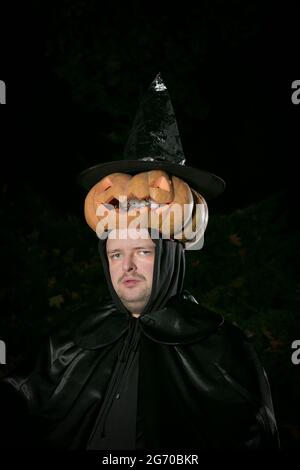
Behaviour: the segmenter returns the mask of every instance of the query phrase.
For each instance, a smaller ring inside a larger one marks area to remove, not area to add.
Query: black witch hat
[[[132,175],[146,171],[155,170],[161,170],[181,178],[202,195],[205,199],[209,199],[222,193],[225,188],[225,183],[221,178],[211,173],[185,165],[185,158],[182,147],[174,111],[167,89],[159,73],[151,84],[149,89],[142,100],[134,121],[128,141],[125,147],[123,160],[107,162],[90,167],[79,174],[78,179],[79,184],[89,191],[98,182],[107,175],[118,172],[132,174]]]

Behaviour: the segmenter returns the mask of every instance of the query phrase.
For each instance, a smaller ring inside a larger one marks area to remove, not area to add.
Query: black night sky
[[[120,158],[141,96],[157,73],[161,72],[169,90],[175,111],[188,164],[220,174],[228,184],[224,198],[214,204],[223,209],[241,207],[265,197],[283,187],[289,187],[292,175],[294,112],[290,99],[296,66],[296,15],[270,7],[269,3],[203,2],[185,8],[161,6],[145,9],[137,2],[112,2],[107,5],[97,1],[53,2],[34,3],[19,13],[2,46],[7,58],[7,67],[1,72],[7,76],[7,100],[15,110],[6,120],[7,155],[10,185],[22,186],[24,179],[56,205],[76,211],[75,200],[81,200],[74,183],[77,172],[99,162]],[[66,192],[71,195],[70,200],[64,197]]]

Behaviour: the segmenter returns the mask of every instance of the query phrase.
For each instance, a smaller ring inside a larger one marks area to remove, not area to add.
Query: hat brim
[[[220,195],[225,190],[225,182],[219,177],[211,173],[195,168],[183,165],[168,163],[170,162],[158,161],[124,160],[120,160],[96,165],[85,170],[78,175],[78,183],[88,191],[98,182],[107,175],[118,172],[124,173],[128,173],[133,175],[144,171],[157,170],[161,170],[176,176],[187,182],[192,188],[201,193],[201,194],[206,200]]]

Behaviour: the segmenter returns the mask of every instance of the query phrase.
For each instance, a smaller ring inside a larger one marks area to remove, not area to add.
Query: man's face
[[[133,316],[139,316],[149,299],[152,288],[155,253],[155,245],[147,231],[143,230],[124,229],[111,232],[106,244],[106,250],[112,284],[118,296],[127,309],[131,312]]]

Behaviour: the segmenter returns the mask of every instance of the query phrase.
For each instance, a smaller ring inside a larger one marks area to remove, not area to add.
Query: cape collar
[[[201,340],[212,334],[223,324],[224,320],[223,316],[207,310],[196,302],[184,297],[180,297],[176,296],[171,298],[166,307],[163,309],[140,317],[141,328],[144,334],[152,340],[160,343],[173,345],[180,344],[186,344]]]
[[[150,339],[155,342],[172,345],[186,344],[201,340],[212,334],[223,324],[224,320],[223,316],[210,311],[198,304],[192,296],[183,295],[171,298],[165,308],[148,314],[142,315],[137,319],[118,311],[112,301],[105,302],[102,306],[98,306],[88,312],[86,319],[77,326],[74,335],[75,342],[81,347],[85,349],[95,349],[106,346],[113,343],[122,337],[127,332],[131,321],[138,321],[143,334]]]

